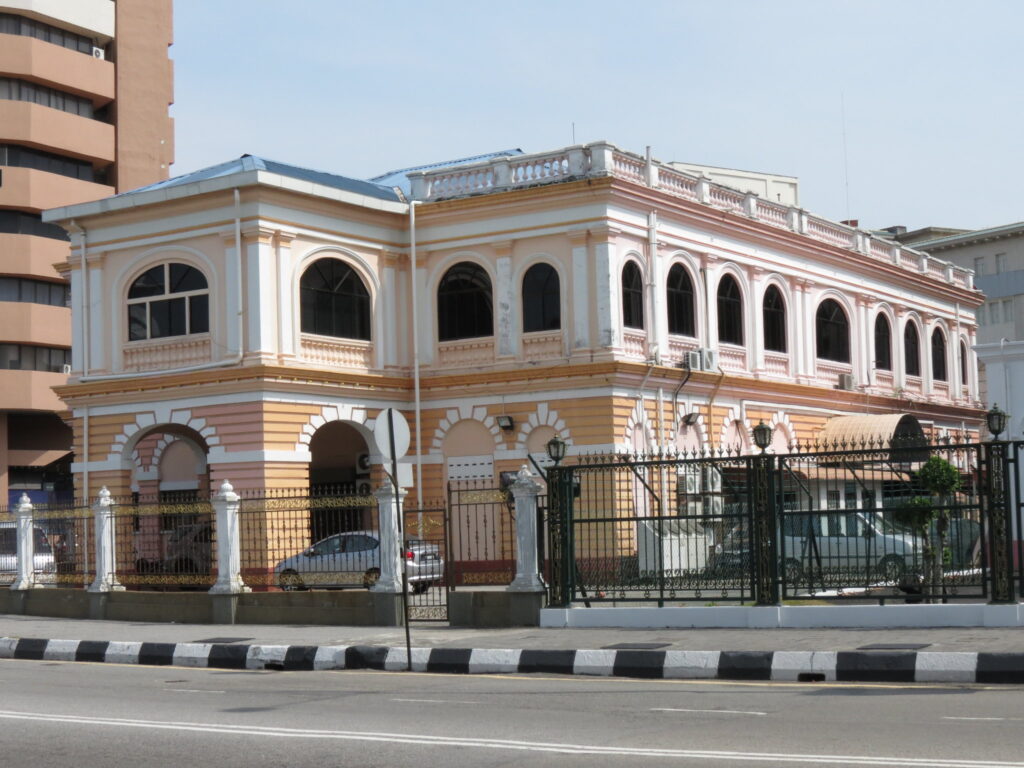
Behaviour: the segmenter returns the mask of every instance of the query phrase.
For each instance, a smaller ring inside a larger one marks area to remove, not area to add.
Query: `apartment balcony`
[[[163,339],[129,342],[123,347],[122,366],[125,372],[137,372],[166,370],[210,363],[212,359],[212,346],[209,334],[199,334],[187,336],[179,336]]]
[[[313,365],[334,368],[361,369],[365,370],[373,367],[373,344],[369,341],[303,334],[300,343],[300,360]]]
[[[0,233],[0,251],[3,255],[3,259],[0,263],[0,275],[12,276],[35,277],[54,279],[60,277],[52,265],[68,261],[70,246],[68,242],[49,238],[20,234]]]
[[[62,206],[102,199],[113,195],[115,191],[114,187],[73,178],[59,174],[24,167],[6,167],[3,174],[3,184],[0,188],[0,207],[6,207],[39,211]]]
[[[0,100],[0,143],[7,142],[17,143],[101,163],[112,163],[116,159],[114,125],[28,102]]]
[[[53,391],[52,387],[66,385],[68,377],[61,373],[25,370],[0,369],[0,407],[6,410],[37,411],[56,411],[66,409],[65,405]]]
[[[26,36],[2,34],[0,38],[0,76],[24,79],[56,89],[91,99],[98,108],[115,99],[115,68],[112,62],[95,58],[86,54]]]
[[[71,312],[69,308],[24,302],[14,302],[0,301],[0,342],[60,347],[71,347]]]

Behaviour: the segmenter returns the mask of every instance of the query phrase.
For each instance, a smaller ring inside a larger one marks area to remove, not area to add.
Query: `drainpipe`
[[[87,260],[87,231],[74,220],[70,220],[67,227],[80,236],[80,269],[82,276],[82,344],[83,349],[82,368],[82,379],[86,378],[89,369],[90,345],[90,337],[89,286]],[[83,458],[82,462],[83,494],[87,500],[89,496],[89,408],[86,404],[83,415]]]
[[[417,451],[416,458],[416,466],[417,474],[416,483],[419,514],[419,536],[423,537],[422,509],[423,505],[423,468],[422,464],[423,448],[421,430],[421,411],[420,366],[418,332],[418,287],[415,208],[421,201],[411,200],[409,210],[412,313],[413,368],[414,382],[414,414]]]
[[[238,341],[237,362],[241,362],[244,352],[244,315],[243,298],[242,247],[240,190],[236,186],[233,191],[235,214],[234,223],[235,245],[235,257],[238,277],[237,286],[238,312],[237,318],[238,324]]]
[[[704,324],[703,342],[702,347],[706,349],[710,349],[710,326],[709,297],[709,290],[707,272],[706,267],[701,267],[700,271],[703,287],[704,300],[703,304]]]

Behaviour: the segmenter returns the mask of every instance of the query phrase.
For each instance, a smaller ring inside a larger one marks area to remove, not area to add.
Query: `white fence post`
[[[377,500],[379,517],[380,557],[380,575],[378,581],[370,588],[376,592],[402,593],[402,565],[401,550],[402,544],[398,518],[400,501],[406,494],[405,489],[399,489],[397,494],[391,482],[387,482],[373,493]]]
[[[27,494],[23,493],[15,510],[16,524],[17,576],[9,589],[14,590],[27,590],[37,586],[35,578],[34,557],[34,533],[33,506]]]
[[[212,499],[216,517],[217,556],[218,572],[217,580],[209,592],[215,594],[238,594],[252,590],[242,582],[240,571],[241,567],[240,550],[240,527],[239,522],[240,496],[234,492],[233,486],[225,479],[220,488],[220,492]]]
[[[87,591],[91,592],[99,592],[122,591],[126,588],[116,580],[116,557],[114,511],[114,502],[108,489],[104,485],[101,489],[93,509],[95,518],[94,529],[96,552],[96,578]]]
[[[506,590],[514,592],[543,592],[546,588],[539,572],[537,537],[538,537],[537,522],[538,497],[541,487],[529,470],[524,464],[510,488],[515,503],[517,543],[517,569],[516,576]]]

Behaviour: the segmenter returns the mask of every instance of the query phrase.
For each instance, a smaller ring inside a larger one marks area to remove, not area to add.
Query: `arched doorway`
[[[366,439],[352,424],[342,421],[332,421],[319,428],[310,440],[309,489],[310,495],[319,501],[313,504],[310,513],[310,535],[313,543],[334,534],[351,531],[375,529],[372,514],[373,504],[363,503],[372,493],[369,451]]]

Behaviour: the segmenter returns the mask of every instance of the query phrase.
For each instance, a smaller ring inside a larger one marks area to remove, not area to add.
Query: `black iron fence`
[[[452,588],[473,585],[486,585],[503,586],[512,583],[516,570],[516,549],[515,510],[511,493],[506,489],[494,486],[493,481],[465,481],[450,482],[448,488],[448,520],[449,582]]]
[[[781,600],[889,600],[926,601],[975,600],[1011,601],[1024,582],[1020,540],[1021,507],[1010,503],[1024,443],[884,445],[775,455],[678,457],[597,456],[549,471],[550,602],[557,606],[579,601],[683,603],[754,602],[773,605]]]

